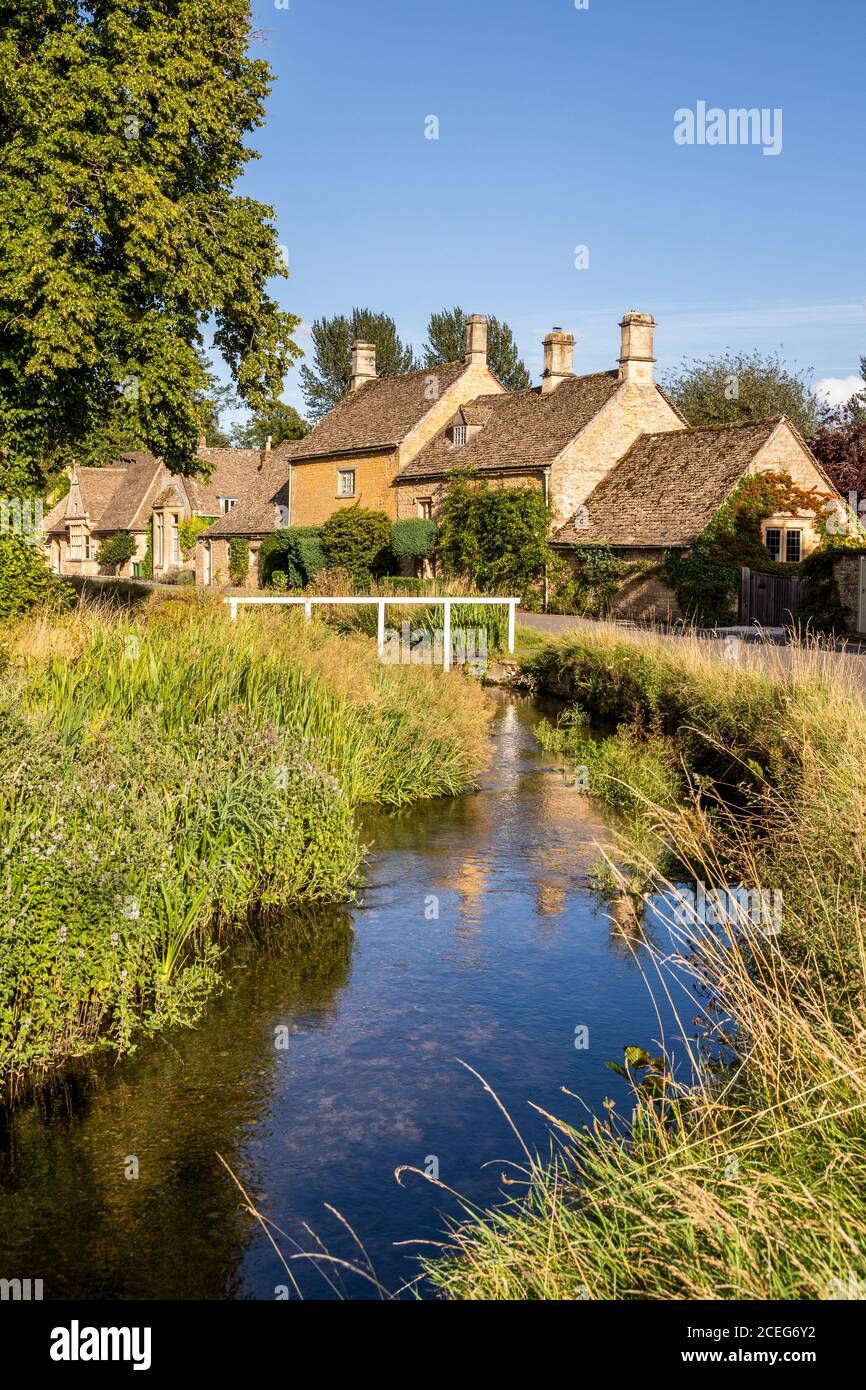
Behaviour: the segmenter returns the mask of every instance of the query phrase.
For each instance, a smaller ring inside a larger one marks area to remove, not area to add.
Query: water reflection
[[[457,1059],[468,1061],[497,1090],[529,1142],[547,1152],[548,1135],[530,1100],[580,1123],[585,1115],[561,1094],[563,1084],[594,1107],[611,1094],[627,1109],[625,1086],[604,1067],[630,1043],[650,1044],[658,1035],[656,1016],[630,952],[612,949],[612,924],[589,890],[588,872],[607,829],[595,810],[538,751],[530,729],[538,713],[529,701],[502,698],[496,724],[495,753],[475,795],[366,819],[363,836],[373,846],[362,901],[352,914],[336,910],[282,917],[234,954],[229,987],[197,1030],[144,1046],[124,1062],[60,1084],[13,1117],[0,1165],[0,1276],[42,1277],[47,1297],[272,1298],[285,1277],[260,1229],[242,1209],[237,1190],[214,1155],[223,1154],[265,1216],[285,1231],[284,1250],[312,1248],[312,1226],[337,1256],[357,1258],[350,1236],[325,1207],[337,1207],[363,1239],[380,1279],[391,1289],[415,1274],[413,1255],[396,1242],[438,1237],[453,1203],[422,1180],[394,1181],[396,1167],[438,1161],[441,1180],[477,1202],[496,1200],[500,1170],[483,1164],[517,1157],[514,1141],[490,1099]],[[305,1296],[334,1296],[314,1268],[294,1267]],[[342,1282],[347,1296],[369,1295],[369,1287],[350,1277]],[[580,1052],[573,1044],[577,1025],[589,1027],[590,1047]],[[139,1178],[123,1177],[129,1155],[139,1160]]]

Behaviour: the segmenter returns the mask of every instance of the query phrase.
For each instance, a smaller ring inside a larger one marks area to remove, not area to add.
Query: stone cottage
[[[271,466],[258,471],[246,500],[229,516],[217,522],[197,543],[196,571],[199,583],[214,583],[227,576],[230,543],[233,538],[250,542],[248,584],[255,584],[258,546],[264,535],[278,527],[322,524],[338,509],[355,506],[382,511],[397,520],[398,504],[395,482],[426,444],[446,427],[460,407],[479,396],[489,397],[505,394],[505,389],[487,363],[487,320],[476,314],[467,323],[464,361],[390,377],[376,377],[375,345],[358,341],[353,345],[350,390],[304,439],[274,451]],[[428,515],[426,489],[423,498],[407,502],[412,515]]]
[[[248,491],[264,455],[258,450],[208,449],[202,442],[197,458],[208,470],[208,478],[171,475],[160,458],[146,452],[132,452],[121,456],[113,465],[104,468],[72,467],[69,491],[43,519],[43,532],[48,558],[55,572],[67,576],[95,576],[101,572],[96,558],[102,542],[121,530],[130,533],[136,546],[131,560],[120,567],[120,574],[134,578],[140,574],[149,544],[152,540],[153,572],[156,579],[174,570],[194,568],[194,557],[182,555],[179,532],[180,523],[196,517],[211,518],[225,517]]]
[[[447,424],[414,459],[406,463],[395,481],[398,517],[437,513],[449,471],[460,465],[498,485],[539,487],[551,506],[554,527],[562,526],[641,434],[686,430],[688,423],[654,379],[653,335],[655,324],[650,315],[631,312],[621,322],[619,368],[606,372],[575,376],[573,369],[574,337],[556,327],[544,339],[544,371],[539,388],[479,396],[455,412]]]
[[[605,544],[628,564],[631,575],[618,596],[613,613],[622,616],[669,620],[681,617],[674,594],[663,579],[662,568],[666,550],[688,550],[744,477],[765,472],[785,474],[806,491],[814,489],[824,505],[837,491],[795,427],[784,417],[756,423],[641,435],[611,471],[587,495],[579,510],[553,537],[554,547],[567,557],[578,545]],[[771,560],[796,564],[814,549],[820,538],[813,516],[779,513],[762,521],[762,537]]]

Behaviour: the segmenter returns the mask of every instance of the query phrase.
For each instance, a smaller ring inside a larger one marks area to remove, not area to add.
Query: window
[[[164,519],[162,513],[154,513],[154,564],[158,567],[163,567],[164,563]]]
[[[355,469],[340,469],[338,472],[338,497],[350,497],[355,495]]]
[[[468,426],[464,424],[453,426],[453,442],[455,448],[466,444],[468,437]]]
[[[174,565],[179,565],[181,561],[179,539],[179,518],[176,514],[171,516],[171,563]]]
[[[781,556],[781,542],[782,532],[780,528],[767,528],[765,538],[765,543],[771,558],[775,561],[779,561]]]
[[[82,527],[70,527],[69,540],[69,559],[75,561],[81,561],[84,557],[84,536]]]
[[[417,500],[418,516],[423,519],[432,519],[432,498],[422,498]]]
[[[218,500],[220,515],[226,516],[237,504],[238,499],[229,497],[219,497]]]
[[[799,563],[801,556],[801,531],[798,529],[786,529],[786,547],[785,558],[787,563]]]

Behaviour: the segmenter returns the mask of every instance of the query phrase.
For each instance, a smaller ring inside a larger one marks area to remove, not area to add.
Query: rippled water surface
[[[200,1027],[142,1047],[133,1057],[57,1086],[7,1121],[0,1154],[0,1276],[43,1278],[46,1297],[271,1298],[289,1279],[217,1155],[223,1156],[267,1219],[285,1234],[273,1234],[287,1257],[318,1248],[355,1263],[363,1257],[328,1203],[352,1226],[380,1283],[392,1292],[414,1278],[417,1248],[400,1242],[438,1239],[458,1200],[415,1175],[393,1176],[400,1164],[439,1170],[440,1181],[476,1203],[497,1201],[503,1170],[521,1154],[502,1114],[460,1058],[484,1077],[510,1112],[530,1147],[548,1150],[546,1125],[529,1101],[577,1122],[586,1114],[562,1086],[596,1109],[610,1095],[627,1111],[625,1085],[604,1066],[628,1044],[658,1040],[659,1022],[634,958],[588,887],[588,871],[606,831],[597,811],[550,764],[531,736],[538,711],[529,701],[500,699],[493,756],[476,795],[367,819],[366,840],[372,844],[362,905],[351,911],[331,910],[284,922],[261,943],[234,953],[230,990],[213,1003]],[[348,1297],[375,1295],[374,1286],[334,1265],[288,1260],[304,1297],[336,1297],[324,1274]],[[575,1028],[589,1028],[589,1048],[575,1049]],[[138,1158],[138,1179],[123,1176],[129,1156]]]

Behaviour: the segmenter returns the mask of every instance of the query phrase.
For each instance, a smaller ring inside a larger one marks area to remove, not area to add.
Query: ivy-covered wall
[[[738,618],[740,570],[744,566],[768,572],[795,574],[799,572],[799,565],[781,563],[772,560],[762,539],[762,522],[780,515],[807,518],[821,533],[825,512],[826,495],[795,483],[788,473],[766,472],[745,476],[718,510],[689,550],[670,550],[665,559],[665,575],[684,615],[705,626],[722,626],[735,623]]]

